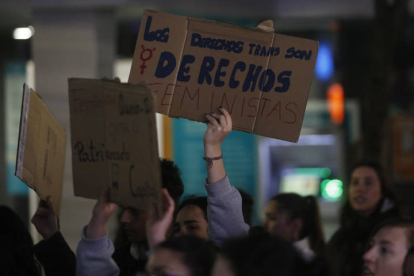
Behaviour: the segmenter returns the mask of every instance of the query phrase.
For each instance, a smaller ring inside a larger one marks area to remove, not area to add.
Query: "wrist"
[[[96,239],[101,238],[105,236],[107,231],[107,226],[106,222],[97,221],[92,219],[86,229],[85,234],[86,238],[92,239]]]
[[[206,157],[211,157],[209,158],[220,156],[222,154],[221,151],[221,147],[219,146],[206,146],[204,149],[205,158]]]
[[[90,218],[90,223],[96,224],[98,225],[102,224],[106,224],[108,221],[110,217],[111,216],[106,215],[102,212],[94,212],[92,215],[91,220]]]

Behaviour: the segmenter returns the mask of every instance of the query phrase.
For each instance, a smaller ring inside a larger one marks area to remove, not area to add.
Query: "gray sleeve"
[[[209,238],[216,244],[221,246],[226,239],[247,235],[250,227],[244,221],[242,210],[242,201],[240,193],[235,187],[231,186],[227,176],[214,184],[207,184],[206,179],[204,182],[208,195],[208,207],[207,211],[208,219],[208,227],[207,229]]]
[[[109,239],[107,233],[104,237],[97,239],[89,239],[85,237],[85,233],[86,227],[83,228],[82,235],[82,239],[79,243],[77,249],[77,253],[76,276],[115,276],[119,275],[120,271],[116,263],[111,257],[114,251],[114,247],[112,243]]]

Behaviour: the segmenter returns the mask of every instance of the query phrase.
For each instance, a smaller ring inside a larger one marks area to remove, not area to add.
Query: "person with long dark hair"
[[[2,253],[0,257],[0,275],[27,276],[41,276],[41,267],[35,258],[33,241],[27,227],[22,220],[13,210],[6,206],[2,205],[0,208],[0,243],[2,247]]]
[[[317,201],[314,196],[309,196],[303,197],[297,194],[291,193],[284,193],[272,197],[266,208],[264,227],[273,237],[280,237],[288,241],[293,243],[296,248],[306,260],[311,261],[316,256],[325,256],[325,245],[319,209]]]
[[[340,229],[336,232],[328,243],[327,250],[333,276],[350,276],[359,275],[363,264],[362,257],[372,231],[384,220],[394,217],[398,217],[402,214],[398,198],[387,181],[382,166],[376,162],[372,161],[361,161],[353,167],[346,201],[341,211],[340,224]]]

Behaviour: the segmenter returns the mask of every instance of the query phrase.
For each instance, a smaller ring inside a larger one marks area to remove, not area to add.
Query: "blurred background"
[[[280,192],[291,192],[316,196],[319,200],[327,239],[338,228],[338,212],[346,194],[350,168],[357,160],[366,157],[381,161],[386,167],[389,178],[409,210],[414,210],[414,1],[400,0],[295,1],[267,0],[208,0],[176,1],[168,0],[59,0],[16,0],[10,1],[0,0],[0,140],[0,204],[11,205],[28,224],[37,206],[37,195],[14,176],[21,103],[24,81],[35,89],[65,128],[70,133],[67,78],[72,77],[96,78],[116,76],[127,82],[143,10],[148,9],[242,25],[253,28],[264,20],[273,19],[276,32],[320,41],[319,53],[299,143],[291,143],[235,131],[227,138],[223,146],[225,165],[232,184],[254,197],[253,224],[260,224],[264,207],[271,197]],[[206,125],[182,119],[171,119],[157,115],[160,156],[174,160],[181,169],[186,194],[205,195],[203,181],[206,176],[202,139]],[[94,201],[73,196],[71,150],[68,142],[61,216],[61,230],[74,250],[80,238],[82,228],[89,221]],[[40,239],[32,229],[35,241]]]

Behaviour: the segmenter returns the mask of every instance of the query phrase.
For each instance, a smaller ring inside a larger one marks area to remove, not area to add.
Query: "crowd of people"
[[[403,213],[398,199],[387,181],[381,166],[374,162],[359,162],[352,170],[347,198],[340,215],[340,227],[329,241],[325,243],[317,199],[312,196],[304,197],[293,193],[277,194],[267,204],[263,226],[252,226],[245,211],[251,209],[252,199],[242,200],[242,193],[231,185],[224,166],[220,145],[233,128],[230,114],[222,107],[216,112],[206,114],[207,128],[203,139],[207,176],[204,181],[207,197],[190,196],[180,200],[184,188],[177,166],[170,160],[161,159],[162,183],[162,209],[154,204],[148,212],[120,206],[109,201],[109,189],[104,189],[92,212],[90,222],[81,230],[82,236],[75,256],[59,230],[59,223],[49,199],[40,202],[37,211],[31,221],[44,239],[35,246],[23,221],[8,207],[0,205],[0,243],[6,245],[5,255],[0,257],[0,275],[59,275],[142,276],[146,275],[171,276],[234,276],[255,275],[354,276],[358,275],[393,276],[405,276],[414,275],[414,222]],[[117,211],[120,228],[113,243],[108,237],[107,222]]]

